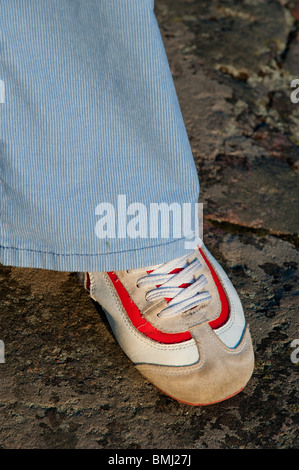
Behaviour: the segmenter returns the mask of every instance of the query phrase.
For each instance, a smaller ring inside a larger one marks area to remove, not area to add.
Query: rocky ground
[[[293,340],[299,338],[297,289],[298,279],[298,237],[299,105],[290,101],[292,79],[299,78],[299,2],[283,0],[156,0],[156,12],[201,182],[201,200],[204,204],[205,243],[221,262],[238,290],[251,328],[256,358],[255,370],[249,385],[238,395],[222,403],[206,407],[193,407],[178,403],[162,394],[142,377],[123,354],[112,336],[101,309],[90,300],[74,273],[61,273],[1,266],[1,324],[0,337],[5,343],[5,364],[0,364],[0,447],[7,448],[205,449],[236,448],[251,449],[277,449],[298,448],[298,366],[291,357]]]

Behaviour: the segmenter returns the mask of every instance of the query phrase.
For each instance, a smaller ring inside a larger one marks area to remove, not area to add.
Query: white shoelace
[[[144,287],[155,286],[153,290],[147,291],[146,298],[149,302],[164,299],[170,299],[166,307],[159,313],[158,317],[169,317],[186,311],[210,300],[211,298],[209,291],[203,290],[207,283],[207,279],[204,275],[199,273],[202,265],[196,257],[191,263],[187,262],[190,257],[190,253],[179,258],[163,264],[152,271],[146,276],[139,279],[137,283],[137,287]]]

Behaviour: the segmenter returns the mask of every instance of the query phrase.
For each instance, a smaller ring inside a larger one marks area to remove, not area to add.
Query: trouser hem
[[[182,238],[152,246],[142,247],[120,251],[95,254],[62,254],[24,248],[0,246],[0,263],[7,266],[24,267],[45,269],[49,270],[75,272],[90,271],[94,272],[99,271],[103,272],[121,270],[132,269],[159,264],[184,255],[191,250],[192,243],[190,239]],[[198,242],[196,239],[193,244],[195,247]]]

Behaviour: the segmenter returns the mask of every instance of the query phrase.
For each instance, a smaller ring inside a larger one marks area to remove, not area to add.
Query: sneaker
[[[160,265],[125,271],[111,272],[91,272],[82,274],[81,278],[91,297],[102,306],[117,341],[125,353],[144,377],[167,395],[179,401],[192,405],[206,405],[222,401],[240,392],[245,386],[252,375],[254,364],[254,355],[249,329],[245,320],[242,306],[236,291],[222,268],[203,245],[186,255]]]

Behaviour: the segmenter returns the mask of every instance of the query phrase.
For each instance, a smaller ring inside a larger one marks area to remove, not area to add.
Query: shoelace
[[[201,304],[208,302],[211,298],[209,291],[203,290],[207,283],[206,277],[202,274],[200,276],[200,270],[203,266],[197,258],[189,263],[190,253],[179,258],[163,264],[148,273],[148,275],[141,278],[137,281],[137,287],[147,287],[155,286],[153,289],[147,292],[146,297],[147,301],[155,301],[163,299],[167,299],[168,305],[157,315],[160,317],[170,317],[184,312]]]

